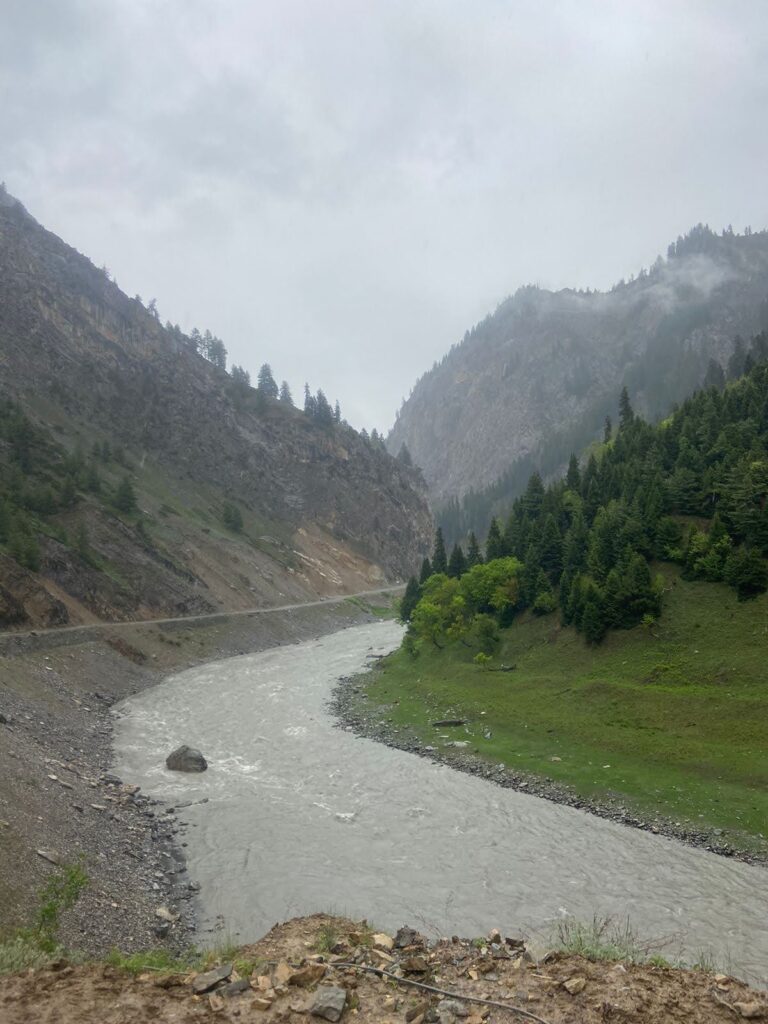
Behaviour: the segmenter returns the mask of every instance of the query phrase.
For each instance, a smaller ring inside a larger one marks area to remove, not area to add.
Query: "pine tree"
[[[421,589],[419,584],[415,577],[411,576],[408,581],[406,587],[405,592],[400,602],[399,615],[400,620],[405,623],[409,622],[412,614],[420,598]]]
[[[290,406],[294,406],[292,395],[287,381],[283,380],[280,387],[279,397],[280,401]]]
[[[605,636],[606,628],[600,603],[596,596],[589,594],[586,599],[581,617],[580,628],[589,644],[596,645],[600,643]]]
[[[413,463],[411,455],[407,445],[403,442],[396,456],[398,460],[405,465],[411,467]]]
[[[265,363],[261,367],[258,374],[257,383],[257,390],[264,396],[269,398],[276,399],[279,394],[279,390],[274,378],[269,364]]]
[[[578,494],[581,487],[581,475],[579,466],[579,462],[575,454],[571,453],[566,478],[566,485],[568,489]]]
[[[329,403],[323,391],[319,389],[315,398],[314,417],[318,423],[324,426],[330,426],[333,422],[333,412]]]
[[[468,548],[466,561],[468,569],[482,562],[482,556],[476,536],[474,532],[470,532],[468,543]]]
[[[447,568],[447,575],[452,578],[457,578],[461,577],[467,568],[466,558],[460,545],[457,542],[452,549]]]
[[[434,547],[432,559],[432,570],[434,574],[445,574],[447,571],[447,559],[443,535],[442,528],[438,526],[435,533]]]
[[[333,418],[335,423],[340,425],[341,421],[341,413],[340,404],[337,398],[335,403],[334,408]]]
[[[316,400],[310,391],[308,383],[305,383],[304,390],[304,413],[314,418],[316,410]]]
[[[603,443],[607,444],[611,441],[613,428],[612,421],[610,415],[606,415],[604,423]]]
[[[624,386],[621,392],[619,401],[620,421],[620,430],[625,430],[634,422],[634,413],[631,405],[627,388]]]
[[[116,490],[113,503],[118,510],[124,514],[128,514],[135,511],[137,507],[136,495],[130,479],[125,475],[120,482]]]
[[[425,557],[422,562],[419,579],[420,584],[423,585],[433,574],[432,566],[429,558]]]
[[[486,551],[485,558],[486,562],[494,560],[503,556],[503,542],[498,522],[495,517],[491,520],[486,541]]]

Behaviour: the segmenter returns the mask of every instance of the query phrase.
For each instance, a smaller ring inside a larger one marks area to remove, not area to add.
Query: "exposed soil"
[[[341,680],[334,692],[329,708],[340,727],[348,729],[358,735],[448,766],[456,770],[477,776],[503,787],[517,790],[560,804],[584,810],[597,816],[659,835],[663,835],[722,856],[758,864],[768,864],[768,849],[741,848],[718,837],[717,830],[701,829],[657,815],[641,817],[626,806],[620,798],[591,798],[580,796],[569,787],[551,779],[489,761],[476,749],[471,748],[463,732],[455,728],[456,739],[443,744],[436,738],[433,743],[426,743],[411,727],[395,725],[387,718],[389,707],[376,703],[373,688],[376,672]]]
[[[136,623],[0,637],[0,934],[29,921],[39,903],[39,892],[56,865],[82,862],[90,881],[78,904],[63,920],[62,939],[67,947],[98,956],[114,946],[133,951],[164,942],[177,949],[194,941],[194,883],[184,871],[184,834],[171,809],[145,797],[110,774],[113,703],[163,680],[167,675],[198,664],[314,637],[375,618],[365,604],[342,599],[287,610],[158,623]],[[163,906],[171,913],[156,916]],[[389,604],[389,593],[379,600]],[[169,751],[158,751],[162,761]]]
[[[405,927],[394,936],[375,935],[362,923],[318,915],[275,926],[260,942],[244,948],[209,986],[193,972],[173,975],[150,971],[135,978],[122,970],[100,965],[69,966],[59,962],[50,969],[5,978],[0,986],[0,1018],[7,1024],[136,1024],[205,1021],[299,1022],[312,1019],[357,1020],[378,1024],[439,1022],[472,1024],[537,1021],[547,1024],[693,1024],[725,1024],[736,1019],[762,1019],[768,1012],[768,993],[758,992],[727,976],[644,965],[591,962],[577,956],[552,953],[535,962],[520,942],[492,934],[484,943],[444,938],[430,948],[420,935]],[[319,1017],[318,1000],[333,988],[344,1007],[340,1016]],[[410,982],[437,987],[443,994],[416,988]],[[319,939],[325,947],[332,941],[331,951],[318,953]]]

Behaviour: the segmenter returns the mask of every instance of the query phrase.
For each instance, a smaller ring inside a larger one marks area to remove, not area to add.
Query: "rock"
[[[391,951],[394,947],[394,939],[385,933],[377,933],[373,935],[372,939],[374,947],[380,949],[387,951]]]
[[[209,1000],[210,1006],[213,1012],[218,1012],[224,1009],[225,1005],[225,1001],[223,997],[217,993],[214,992],[209,995]]]
[[[746,1002],[734,1002],[734,1007],[743,1018],[748,1019],[761,1019],[765,1017],[766,1013],[766,1004],[756,1001]]]
[[[36,851],[37,855],[51,864],[58,866],[61,862],[60,854],[54,850],[37,849]]]
[[[438,1003],[436,1008],[441,1020],[446,1019],[449,1024],[454,1018],[463,1018],[468,1017],[470,1012],[464,1003],[454,999],[443,999]]]
[[[463,719],[446,719],[442,720],[438,720],[431,723],[433,727],[459,727],[467,724],[467,720]]]
[[[424,946],[425,942],[424,938],[414,929],[406,926],[399,928],[396,934],[394,944],[396,948],[401,949],[414,945]]]
[[[311,1015],[333,1022],[339,1021],[346,1005],[347,994],[345,989],[336,987],[320,987],[316,992],[309,1010]]]
[[[563,987],[572,995],[576,995],[582,992],[586,986],[586,979],[582,976],[575,976],[563,982]]]
[[[198,975],[192,981],[192,989],[195,994],[201,994],[209,991],[222,981],[226,980],[231,976],[233,969],[233,963],[228,963]]]
[[[498,945],[502,943],[502,937],[501,933],[498,928],[493,928],[490,932],[488,936],[489,943]]]
[[[275,987],[288,985],[291,977],[294,973],[294,969],[285,961],[280,961],[274,969],[272,976],[272,982]]]
[[[270,1009],[272,1005],[272,1000],[262,997],[254,997],[251,1004],[254,1008],[265,1011]]]
[[[182,745],[172,752],[166,759],[166,765],[169,770],[185,772],[202,772],[206,770],[208,766],[204,757],[200,751],[187,745]]]
[[[425,958],[417,955],[409,957],[400,962],[400,966],[404,973],[426,973],[429,966]]]
[[[222,995],[227,998],[232,998],[250,990],[250,983],[245,979],[240,979],[230,982],[222,988],[220,991]]]
[[[308,965],[293,972],[288,978],[288,984],[291,985],[305,988],[314,984],[320,980],[325,976],[326,970],[325,965],[318,963],[314,963]]]
[[[174,923],[178,920],[180,915],[174,912],[164,905],[162,905],[155,910],[155,916],[165,922]]]
[[[430,1007],[430,1004],[428,1000],[423,1000],[405,1012],[405,1019],[408,1024],[412,1024],[418,1017],[422,1017]]]

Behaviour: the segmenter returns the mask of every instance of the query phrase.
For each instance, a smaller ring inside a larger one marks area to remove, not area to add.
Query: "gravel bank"
[[[122,699],[158,683],[171,674],[194,665],[295,642],[375,619],[369,606],[377,601],[371,596],[364,601],[339,601],[249,616],[221,616],[213,620],[96,627],[84,632],[27,634],[5,639],[0,650],[0,933],[29,921],[38,903],[38,892],[57,864],[82,863],[90,881],[77,906],[63,918],[62,937],[68,946],[95,956],[116,946],[127,951],[165,943],[178,950],[194,941],[196,884],[187,874],[184,861],[185,834],[173,811],[125,785],[111,773],[112,706]],[[157,753],[163,761],[168,750]]]

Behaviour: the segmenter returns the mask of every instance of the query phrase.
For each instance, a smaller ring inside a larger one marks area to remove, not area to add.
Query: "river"
[[[664,956],[712,956],[718,964],[754,982],[768,983],[768,872],[493,784],[337,729],[325,706],[337,679],[364,669],[370,656],[387,652],[400,643],[401,627],[388,622],[351,628],[311,641],[188,669],[116,708],[115,768],[124,780],[141,785],[144,792],[173,804],[209,799],[179,812],[190,826],[186,836],[189,875],[200,883],[201,929],[223,924],[227,936],[244,942],[258,937],[280,919],[322,910],[369,918],[377,927],[393,929],[407,922],[430,934],[481,935],[495,925],[511,935],[526,934],[543,943],[564,914],[588,921],[595,914],[627,919],[644,938],[666,940]],[[210,769],[199,776],[166,771],[164,756],[182,742],[202,749]]]

